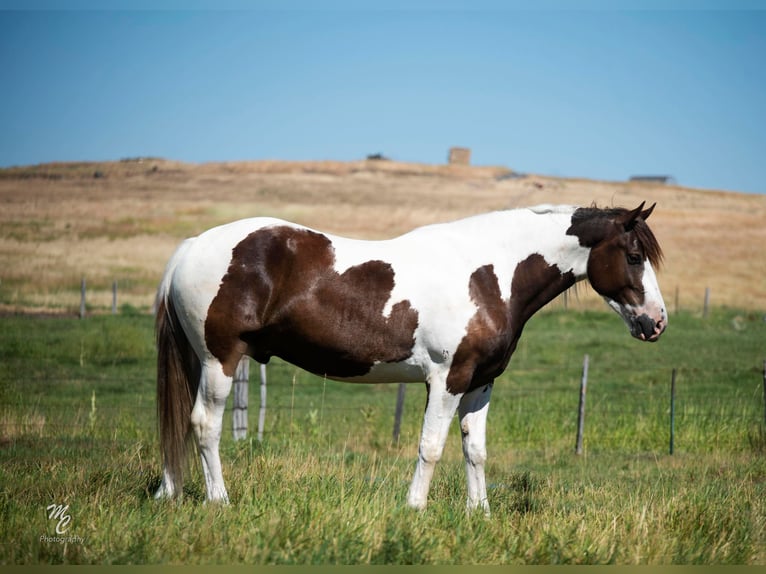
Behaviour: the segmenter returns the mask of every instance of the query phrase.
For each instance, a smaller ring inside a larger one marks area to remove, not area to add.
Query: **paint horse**
[[[506,368],[528,319],[556,296],[587,276],[592,286],[624,320],[634,338],[656,342],[669,322],[654,270],[662,260],[662,250],[646,222],[654,207],[644,210],[644,203],[634,210],[545,206],[489,213],[452,222],[421,227],[391,240],[367,241],[338,237],[272,218],[247,219],[216,227],[182,243],[170,260],[159,288],[157,306],[158,377],[158,415],[164,471],[157,497],[174,497],[181,492],[187,440],[193,435],[199,448],[208,501],[228,501],[219,454],[224,408],[237,364],[245,354],[264,364],[274,355],[313,373],[333,380],[361,382],[426,382],[427,399],[416,467],[408,497],[409,506],[424,509],[436,461],[440,460],[451,420],[458,411],[467,476],[467,506],[489,512],[484,474],[486,421],[493,382]]]

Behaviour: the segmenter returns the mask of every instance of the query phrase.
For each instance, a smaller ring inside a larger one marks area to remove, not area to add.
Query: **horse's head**
[[[590,247],[587,269],[588,278],[592,286],[625,321],[634,337],[646,341],[655,342],[667,327],[668,319],[664,302],[657,281],[654,269],[662,262],[662,251],[655,237],[646,223],[656,204],[645,210],[643,203],[634,210],[585,208],[578,209],[572,217],[572,225],[567,233],[578,236],[581,244]]]

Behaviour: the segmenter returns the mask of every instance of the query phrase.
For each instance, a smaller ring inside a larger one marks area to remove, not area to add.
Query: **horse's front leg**
[[[408,498],[408,505],[419,510],[426,508],[428,493],[436,462],[441,458],[450,425],[458,406],[461,395],[453,395],[446,390],[446,380],[442,378],[438,380],[431,380],[428,389],[428,398],[424,418],[419,447],[419,454],[415,472],[410,488]]]
[[[487,456],[486,447],[486,422],[492,388],[491,383],[467,393],[461,398],[459,406],[459,414],[463,451],[465,459],[467,484],[467,507],[469,511],[481,508],[488,517],[490,512],[486,489],[485,472],[484,468]]]

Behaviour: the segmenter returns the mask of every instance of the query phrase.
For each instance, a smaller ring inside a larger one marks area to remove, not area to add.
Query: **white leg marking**
[[[203,365],[200,383],[196,401],[191,414],[191,420],[200,453],[202,465],[206,486],[207,500],[228,503],[228,496],[223,478],[219,450],[225,404],[232,385],[232,378],[225,375],[220,364],[216,361]]]
[[[408,496],[408,505],[417,509],[422,509],[426,508],[428,493],[436,462],[441,458],[449,427],[461,397],[450,394],[445,387],[445,380],[431,384],[420,440],[418,461]]]
[[[486,490],[485,472],[484,468],[487,456],[486,449],[486,423],[492,387],[490,384],[465,394],[462,398],[459,407],[459,414],[462,437],[462,443],[466,466],[467,490],[467,507],[469,511],[481,508],[488,517],[490,513]]]
[[[171,477],[167,469],[163,467],[163,475],[162,482],[160,486],[156,492],[154,498],[157,499],[165,499],[163,498],[172,499],[175,494],[174,482]]]

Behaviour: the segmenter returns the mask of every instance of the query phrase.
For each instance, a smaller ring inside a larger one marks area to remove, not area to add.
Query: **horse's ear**
[[[623,227],[626,232],[631,231],[635,226],[637,218],[642,215],[642,211],[645,204],[643,201],[637,208],[631,211],[626,212],[618,218],[616,222]],[[650,213],[653,207],[648,210]]]
[[[656,206],[656,203],[657,202],[653,203],[651,207],[641,212],[641,218],[645,221],[646,221],[653,211]]]

